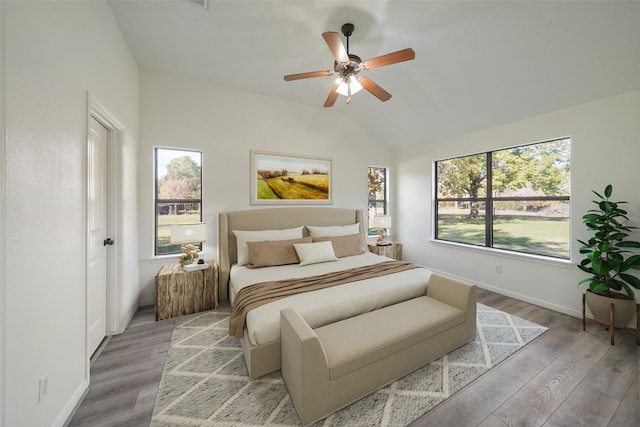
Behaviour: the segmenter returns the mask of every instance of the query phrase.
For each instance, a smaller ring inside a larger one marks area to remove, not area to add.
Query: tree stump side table
[[[377,255],[386,256],[392,258],[396,260],[401,260],[402,256],[402,244],[397,242],[392,242],[392,245],[379,246],[375,243],[368,243],[369,251]]]
[[[218,308],[218,267],[216,261],[207,261],[208,269],[192,271],[184,271],[180,264],[162,266],[155,277],[156,298],[155,305],[155,317],[157,321]]]

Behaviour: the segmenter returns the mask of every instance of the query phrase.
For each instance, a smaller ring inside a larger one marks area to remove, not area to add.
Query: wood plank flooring
[[[148,426],[150,421],[160,380],[174,325],[173,319],[156,322],[153,305],[139,309],[123,334],[111,337],[102,351],[92,362],[90,370],[90,387],[83,401],[68,424],[69,427]]]
[[[616,345],[612,347],[607,339],[609,333],[599,326],[588,325],[586,334],[581,328],[581,320],[478,288],[478,301],[485,304],[550,328],[546,333],[450,399],[412,423],[411,427],[432,426],[480,426],[484,427],[523,426],[604,426],[619,427],[640,425],[639,402],[639,355],[634,336],[616,332]]]
[[[598,426],[620,427],[640,425],[639,364],[638,346],[631,335],[616,332],[616,346],[610,346],[608,332],[599,326],[587,325],[587,333],[581,331],[581,320],[478,288],[478,302],[485,304],[548,327],[549,331],[519,352],[436,408],[415,421],[411,426],[480,426],[485,427],[524,426]],[[91,367],[91,383],[88,393],[68,425],[100,427],[115,426],[148,426],[173,328],[173,320],[155,322],[153,307],[143,307],[137,313],[125,333],[111,338]]]

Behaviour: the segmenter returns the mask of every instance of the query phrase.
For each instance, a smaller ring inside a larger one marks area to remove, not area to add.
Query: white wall
[[[640,195],[637,176],[640,156],[640,90],[595,102],[577,106],[412,150],[403,151],[397,155],[397,213],[398,237],[404,244],[404,253],[407,259],[472,281],[485,288],[576,316],[581,316],[581,296],[586,287],[577,288],[577,283],[586,276],[574,266],[580,258],[576,239],[587,239],[589,235],[580,219],[587,209],[593,208],[591,189],[602,191],[607,184],[614,184],[613,199],[629,201],[628,209],[632,223],[640,226]],[[571,241],[571,263],[547,262],[532,257],[508,255],[498,251],[470,249],[432,241],[432,167],[434,161],[447,158],[551,139],[568,135],[572,138]],[[502,265],[502,274],[494,273],[494,264]],[[640,240],[640,233],[634,233],[635,240]],[[635,297],[640,301],[640,290]]]
[[[86,388],[85,337],[86,147],[87,91],[91,92],[125,127],[124,154],[125,215],[122,227],[132,238],[123,243],[126,262],[123,267],[125,323],[137,306],[138,283],[137,248],[136,177],[138,93],[137,67],[121,35],[109,8],[104,2],[3,2],[4,24],[5,84],[2,96],[6,109],[6,185],[6,212],[2,212],[6,227],[4,310],[5,335],[4,360],[4,426],[51,426],[62,425]],[[38,404],[38,379],[48,373],[49,395]]]
[[[3,5],[0,1],[0,427],[4,426],[5,413],[4,408],[5,383],[4,379],[5,365],[5,318],[4,314],[6,310],[5,291],[5,255],[6,241],[5,237],[6,221],[6,160],[5,103],[4,54],[5,18]]]
[[[250,149],[282,153],[333,158],[333,207],[367,209],[367,169],[368,165],[387,166],[392,162],[391,151],[355,122],[328,109],[304,106],[231,89],[227,89],[157,73],[141,71],[140,84],[140,132],[138,189],[139,201],[141,305],[154,303],[154,277],[162,263],[175,262],[176,258],[161,261],[153,260],[153,161],[154,147],[177,147],[203,150],[203,219],[207,224],[206,259],[217,259],[217,214],[222,211],[250,209]]]

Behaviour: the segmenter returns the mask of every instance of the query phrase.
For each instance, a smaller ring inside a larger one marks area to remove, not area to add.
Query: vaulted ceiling
[[[108,3],[140,68],[157,71],[316,107],[321,110],[336,77],[322,77],[286,82],[282,79],[285,74],[333,69],[333,56],[320,34],[326,31],[339,31],[344,23],[353,23],[356,29],[350,40],[350,52],[366,59],[409,47],[416,51],[415,60],[362,72],[394,96],[384,103],[365,91],[356,94],[348,106],[342,96],[330,111],[347,115],[392,147],[398,149],[440,140],[578,104],[640,89],[640,1],[559,2],[523,1],[335,1],[209,0],[208,8],[198,7],[186,0],[156,1],[117,0]]]

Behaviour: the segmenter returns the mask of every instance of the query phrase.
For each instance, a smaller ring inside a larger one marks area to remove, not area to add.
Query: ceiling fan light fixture
[[[336,90],[337,93],[344,96],[349,96],[354,94],[360,91],[363,87],[355,76],[351,75],[352,76],[337,79],[336,83],[339,83],[338,87]]]

